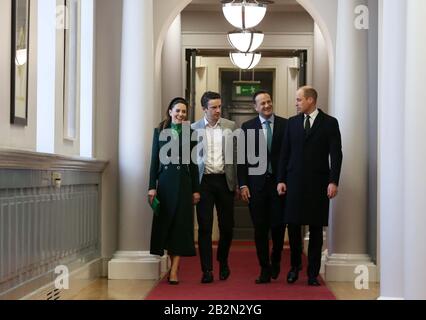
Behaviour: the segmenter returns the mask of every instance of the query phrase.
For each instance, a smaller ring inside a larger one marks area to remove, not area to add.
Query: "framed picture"
[[[28,121],[28,91],[29,37],[30,13],[30,0],[12,0],[12,36],[11,55],[12,59],[11,64],[11,123],[27,126]]]

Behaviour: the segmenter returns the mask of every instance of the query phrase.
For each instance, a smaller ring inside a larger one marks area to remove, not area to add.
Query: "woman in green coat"
[[[187,117],[188,107],[187,101],[182,98],[175,98],[169,104],[167,117],[154,132],[150,173],[150,182],[148,195],[150,203],[157,197],[159,204],[159,213],[154,215],[152,227],[150,250],[151,254],[163,256],[166,249],[171,259],[171,267],[168,280],[170,284],[178,284],[178,272],[180,256],[195,256],[193,206],[200,201],[199,189],[198,166],[191,161],[191,152],[197,142],[191,142],[191,135],[183,136],[182,132],[192,134],[189,124],[183,124]]]

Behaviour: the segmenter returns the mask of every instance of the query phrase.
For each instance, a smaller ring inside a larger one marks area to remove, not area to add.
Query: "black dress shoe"
[[[317,278],[309,278],[308,281],[308,285],[311,286],[319,286],[321,285],[319,281],[318,282]]]
[[[258,284],[270,283],[271,281],[271,272],[269,268],[262,268],[260,276],[256,279],[255,283]]]
[[[201,278],[201,283],[212,283],[214,279],[212,271],[205,271],[207,272],[203,272],[202,279]]]
[[[288,272],[287,277],[287,282],[291,284],[298,280],[298,275],[299,271],[298,268],[296,268],[292,267],[290,271]]]
[[[219,276],[220,280],[226,280],[230,275],[230,270],[228,264],[227,264],[223,263],[225,264],[220,264],[220,269]]]
[[[272,263],[271,268],[271,278],[275,280],[277,279],[280,273],[280,264],[278,263]]]

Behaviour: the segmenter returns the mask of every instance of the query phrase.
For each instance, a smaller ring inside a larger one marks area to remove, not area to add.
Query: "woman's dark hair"
[[[188,109],[189,108],[189,104],[185,99],[181,97],[176,97],[178,98],[175,98],[170,102],[167,110],[165,119],[160,123],[158,128],[160,131],[163,130],[171,125],[172,120],[170,115],[169,112],[171,110],[178,104],[184,104],[187,108]]]

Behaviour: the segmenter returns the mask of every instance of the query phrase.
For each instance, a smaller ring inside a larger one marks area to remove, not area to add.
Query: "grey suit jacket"
[[[230,191],[235,191],[237,183],[237,148],[236,135],[233,134],[236,129],[235,122],[222,118],[220,120],[220,125],[224,133],[222,152],[225,161],[225,165],[224,169],[228,187]],[[197,132],[198,149],[197,152],[198,157],[199,177],[201,183],[204,174],[205,166],[202,149],[207,149],[207,142],[202,133],[206,129],[204,117],[202,119],[196,122],[191,125],[192,129]]]

